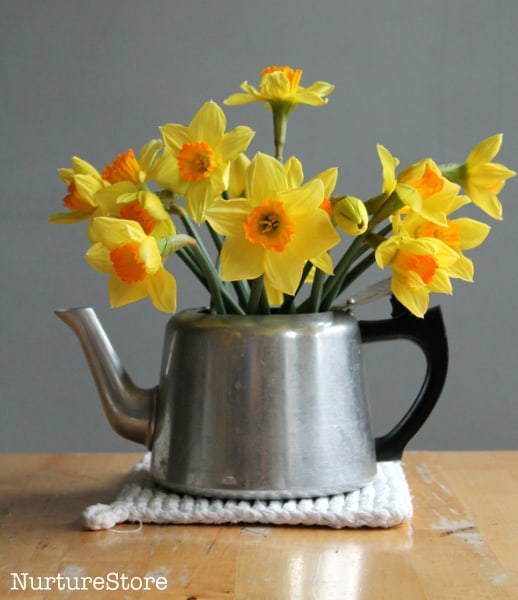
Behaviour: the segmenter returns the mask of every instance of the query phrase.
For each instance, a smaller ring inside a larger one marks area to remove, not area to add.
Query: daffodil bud
[[[244,196],[244,193],[246,185],[246,172],[251,160],[244,153],[240,153],[230,164],[228,175],[228,184],[227,186],[229,198],[238,198]]]
[[[350,235],[358,235],[364,233],[368,226],[368,212],[362,200],[352,196],[346,196],[338,201],[334,206],[333,210],[337,225],[346,233]]]

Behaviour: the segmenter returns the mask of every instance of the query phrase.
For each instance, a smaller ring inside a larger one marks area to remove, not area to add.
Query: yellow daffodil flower
[[[185,196],[186,210],[198,224],[204,220],[204,212],[214,199],[227,189],[229,163],[245,151],[254,135],[251,127],[239,126],[225,134],[226,119],[222,110],[213,100],[204,104],[194,116],[188,127],[177,124],[166,124],[160,128],[166,147],[166,151],[158,162],[155,177],[158,184],[178,194]]]
[[[174,312],[176,308],[176,282],[174,277],[164,269],[158,241],[153,237],[146,235],[139,223],[135,221],[106,217],[96,217],[92,224],[96,241],[86,253],[86,260],[95,270],[110,275],[108,286],[111,307],[120,307],[148,296],[157,309],[166,312]]]
[[[479,246],[487,237],[491,228],[487,224],[465,217],[451,219],[447,218],[446,225],[442,226],[427,220],[419,215],[412,213],[403,219],[400,232],[412,238],[433,238],[439,240],[458,253],[459,258],[457,262],[450,267],[450,275],[467,281],[472,281],[474,272],[473,262],[463,254],[463,250],[469,250]],[[458,195],[445,211],[446,216],[470,201],[466,198]]]
[[[109,184],[103,180],[99,172],[89,163],[77,157],[72,157],[73,168],[60,168],[58,172],[62,180],[68,187],[68,194],[64,197],[63,202],[68,211],[56,213],[49,217],[49,221],[63,224],[74,223],[91,218],[100,212],[94,197],[97,192]]]
[[[290,189],[284,167],[274,157],[259,153],[252,161],[247,171],[246,184],[246,198],[216,201],[207,211],[207,220],[218,233],[227,236],[221,251],[221,277],[226,281],[257,278],[264,274],[273,287],[287,294],[293,294],[299,284],[304,265],[308,260],[312,262],[340,241],[327,213],[319,208],[324,196],[324,188],[322,182],[316,178],[299,188]]]
[[[501,164],[491,162],[500,150],[503,138],[503,134],[497,134],[482,141],[470,152],[464,164],[459,169],[459,177],[461,185],[472,202],[494,219],[501,220],[503,212],[501,203],[497,196],[503,188],[507,179],[517,174]]]
[[[302,69],[296,69],[286,66],[269,66],[262,71],[259,85],[259,89],[251,85],[246,81],[241,84],[242,93],[233,94],[224,100],[225,105],[240,105],[252,102],[264,102],[268,107],[279,101],[285,103],[290,111],[299,104],[306,104],[314,106],[321,106],[328,103],[327,96],[333,92],[335,86],[325,82],[318,81],[305,88],[299,85],[303,73]]]
[[[445,212],[446,208],[457,195],[461,188],[444,177],[435,162],[431,159],[427,158],[407,167],[400,172],[398,176],[398,183],[409,186],[417,191],[422,201],[422,205],[418,212],[422,217],[438,224],[445,224]],[[408,212],[408,210],[401,212]]]
[[[436,292],[448,294],[452,294],[452,287],[449,277],[454,275],[450,269],[458,260],[458,253],[439,240],[431,238],[414,239],[401,235],[395,235],[380,244],[376,249],[375,258],[378,265],[381,269],[390,266],[393,274],[391,285],[392,292],[396,298],[416,316],[423,317],[429,306],[429,292]]]
[[[117,155],[112,162],[104,168],[101,174],[103,179],[112,184],[129,181],[136,186],[145,182],[153,178],[153,169],[156,158],[163,145],[161,140],[153,139],[146,143],[142,148],[137,159],[133,149],[129,149],[124,153]]]
[[[157,196],[146,189],[141,189],[130,180],[121,181],[99,191],[94,198],[104,216],[110,216],[138,222],[146,234],[158,238],[166,237],[175,234],[175,228],[170,216]],[[90,239],[94,239],[93,230]]]
[[[399,215],[412,211],[419,214],[425,218],[440,225],[445,225],[446,219],[443,208],[458,194],[460,187],[443,176],[441,170],[432,159],[427,158],[407,167],[396,177],[395,170],[400,162],[385,147],[377,145],[378,153],[382,165],[383,181],[383,192],[388,198],[394,193],[404,206],[394,212],[396,222]]]

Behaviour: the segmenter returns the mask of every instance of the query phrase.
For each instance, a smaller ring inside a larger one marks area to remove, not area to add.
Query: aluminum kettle
[[[122,366],[93,309],[85,308],[55,311],[75,332],[83,347],[109,421],[116,432],[151,449],[151,473],[158,483],[177,492],[200,496],[243,499],[277,499],[312,497],[343,493],[364,486],[375,477],[377,461],[399,460],[407,443],[423,425],[438,400],[445,381],[448,362],[448,346],[440,307],[431,309],[422,320],[402,311],[387,320],[358,321],[344,309],[311,314],[253,316],[213,315],[202,309],[190,309],[176,314],[167,322],[159,386],[146,390],[135,385]],[[427,370],[420,392],[396,426],[388,434],[375,439],[372,433],[369,405],[365,393],[362,344],[404,338],[415,342],[426,356]]]

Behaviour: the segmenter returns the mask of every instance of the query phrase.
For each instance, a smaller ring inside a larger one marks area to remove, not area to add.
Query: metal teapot
[[[127,439],[146,445],[152,451],[151,472],[158,483],[179,493],[235,499],[275,499],[313,497],[341,493],[362,487],[375,477],[377,461],[400,459],[404,448],[426,420],[438,399],[446,377],[448,358],[447,339],[439,307],[431,309],[422,320],[404,313],[379,321],[358,321],[346,310],[333,310],[325,313],[259,316],[213,315],[202,309],[186,310],[171,317],[166,328],[159,386],[151,389],[139,389],[124,370],[92,307],[55,311],[58,316],[74,330],[80,340],[112,429]],[[424,353],[428,365],[421,391],[399,423],[385,436],[374,439],[364,387],[362,343],[403,338],[414,341]]]

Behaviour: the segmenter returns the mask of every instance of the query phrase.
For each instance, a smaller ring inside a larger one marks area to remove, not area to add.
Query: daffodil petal
[[[416,189],[408,184],[398,183],[395,189],[397,195],[403,204],[404,204],[416,212],[421,212],[423,204],[422,199],[420,195]]]
[[[493,187],[499,184],[503,184],[506,179],[514,176],[516,173],[504,165],[497,163],[486,163],[476,167],[473,171],[472,177],[474,177],[478,185],[482,185],[488,187]]]
[[[147,142],[142,148],[139,155],[138,162],[142,170],[146,172],[150,169],[156,156],[163,146],[163,141],[158,139],[154,139]]]
[[[161,155],[154,164],[152,171],[152,177],[156,182],[157,184],[165,189],[174,191],[182,195],[186,188],[188,182],[181,180],[180,172],[177,161],[173,151],[170,147],[166,147]]]
[[[305,216],[312,211],[318,208],[324,199],[324,187],[321,179],[312,179],[299,188],[286,191],[277,196],[285,205],[290,214],[294,217],[299,214]]]
[[[435,274],[434,278],[428,287],[429,291],[451,295],[453,291],[451,283],[449,276],[451,271],[446,272],[445,270],[438,269]]]
[[[72,159],[72,163],[74,167],[75,174],[81,174],[93,176],[96,180],[101,178],[99,172],[91,164],[84,160],[78,157],[74,156]]]
[[[146,236],[139,224],[134,221],[132,221],[110,217],[96,217],[93,221],[92,226],[97,240],[103,243],[111,249],[126,243],[135,242],[140,243]]]
[[[264,284],[270,306],[278,305],[282,304],[284,299],[284,295],[282,291],[275,287],[266,275],[264,278]]]
[[[210,179],[203,179],[189,184],[185,191],[185,201],[187,211],[196,223],[202,223],[205,218],[205,209],[209,206],[213,199],[212,185]]]
[[[333,262],[331,257],[328,252],[324,252],[319,256],[315,258],[310,259],[310,261],[313,265],[329,275],[333,275],[334,273]]]
[[[326,198],[330,198],[336,186],[338,175],[338,168],[333,167],[320,172],[311,179],[319,179],[323,182],[324,188],[324,195]]]
[[[234,281],[242,279],[255,279],[264,273],[264,249],[259,245],[252,245],[242,237],[233,237],[226,240],[223,245],[220,256],[221,260],[221,276],[224,281]],[[235,259],[239,256],[239,260]]]
[[[340,242],[340,237],[331,223],[326,212],[318,208],[310,218],[300,219],[295,219],[295,233],[289,247],[299,256],[305,259],[314,259]]]
[[[162,261],[156,240],[152,237],[146,236],[140,244],[139,250],[139,254],[145,264],[146,272],[149,275],[154,275],[162,266]]]
[[[466,160],[466,164],[471,168],[483,163],[490,162],[498,153],[501,147],[503,139],[503,134],[496,134],[482,141],[471,151]]]
[[[175,157],[185,143],[192,143],[193,141],[191,131],[189,128],[180,124],[166,124],[159,128],[166,144],[174,153]]]
[[[94,195],[100,189],[99,180],[95,178],[90,175],[83,175],[79,174],[74,177],[74,182],[76,186],[77,191],[82,198],[87,201],[91,203],[91,199]]]
[[[313,94],[320,96],[327,96],[331,94],[335,89],[335,85],[325,82],[321,81],[317,81],[312,84],[306,88],[307,91]]]
[[[110,274],[114,272],[113,266],[108,248],[100,242],[97,242],[90,247],[86,252],[85,257],[89,265],[95,270],[102,273]]]
[[[404,285],[398,279],[393,278],[391,286],[391,289],[394,295],[410,312],[419,317],[424,317],[429,305],[429,292],[424,288],[415,288],[411,289]]]
[[[49,222],[60,224],[70,224],[77,223],[83,220],[89,219],[91,215],[83,211],[71,211],[67,212],[60,212],[52,214],[49,218]]]
[[[502,220],[503,216],[503,206],[494,192],[486,188],[472,186],[469,182],[466,186],[465,191],[472,202],[487,214],[496,220]]]
[[[304,176],[302,164],[300,160],[293,156],[284,162],[284,168],[286,175],[288,183],[288,188],[294,188],[299,187],[303,184]]]
[[[145,283],[147,290],[147,294],[150,298],[153,304],[158,310],[169,313],[175,312],[176,308],[176,280],[170,273],[161,267],[153,276],[147,278]]]
[[[231,95],[224,100],[225,105],[233,106],[246,104],[251,103],[258,99],[252,94],[248,93],[236,93]]]
[[[461,243],[460,246],[463,249],[471,249],[480,245],[487,237],[490,231],[491,227],[484,223],[468,218],[463,217],[454,220],[454,223],[458,226]]]
[[[305,261],[294,251],[290,245],[281,252],[277,252],[273,250],[265,252],[264,262],[265,266],[265,270],[273,285],[277,288],[288,294],[294,294],[300,281]]]
[[[280,162],[271,156],[262,153],[258,153],[251,162],[247,172],[246,181],[247,195],[251,204],[254,205],[262,203],[264,200],[276,198],[279,192],[284,192],[287,188],[287,178],[283,167]]]
[[[244,126],[238,126],[224,135],[219,148],[220,155],[223,161],[229,161],[234,159],[241,153],[245,151],[255,134],[255,133],[251,128]]]
[[[203,104],[190,122],[190,128],[193,134],[194,141],[204,141],[214,148],[219,142],[224,134],[226,126],[226,118],[222,109],[213,101],[208,101]]]
[[[216,232],[225,236],[231,236],[242,235],[243,231],[243,224],[250,211],[250,205],[247,199],[232,199],[230,200],[215,200],[205,213],[207,219]]]
[[[128,284],[119,279],[115,274],[108,280],[108,289],[111,307],[116,308],[141,300],[147,296],[147,291],[145,281],[132,284]]]
[[[389,195],[395,190],[397,182],[395,175],[395,170],[399,163],[398,159],[392,156],[389,150],[378,143],[377,147],[377,151],[382,168],[382,178],[383,182],[382,191]]]
[[[474,274],[474,266],[472,261],[461,253],[458,260],[455,264],[448,268],[448,276],[464,280],[472,283]]]

